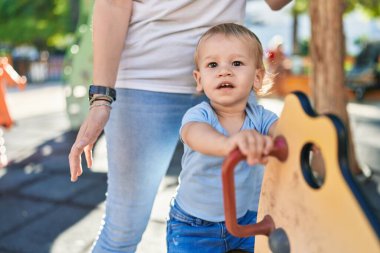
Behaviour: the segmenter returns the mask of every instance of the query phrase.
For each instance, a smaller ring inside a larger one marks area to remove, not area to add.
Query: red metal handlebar
[[[236,165],[242,160],[246,158],[240,151],[237,149],[232,151],[228,157],[224,161],[222,167],[222,177],[223,189],[224,205],[226,224],[228,231],[233,235],[239,237],[246,237],[254,235],[268,235],[275,229],[275,225],[271,216],[267,215],[263,218],[263,220],[255,224],[251,224],[243,226],[237,223],[236,212],[235,187],[234,182],[234,170]],[[283,136],[277,136],[274,141],[274,147],[269,155],[274,156],[281,161],[286,161],[288,154],[288,150],[286,141]]]

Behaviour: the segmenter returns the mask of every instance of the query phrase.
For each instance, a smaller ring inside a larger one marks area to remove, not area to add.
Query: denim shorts
[[[224,253],[234,249],[239,249],[244,251],[254,253],[254,237],[239,238],[231,235],[226,229],[225,222],[214,222],[206,221],[190,215],[181,209],[175,201],[172,201],[169,217],[167,224],[167,253]],[[242,225],[256,223],[257,213],[254,211],[247,211],[247,213],[242,217],[238,219],[238,223]]]

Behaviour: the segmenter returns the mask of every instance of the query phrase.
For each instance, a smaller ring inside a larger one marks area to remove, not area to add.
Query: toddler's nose
[[[232,75],[232,72],[229,66],[221,66],[220,70],[218,74],[218,76],[224,77],[222,76],[228,76]]]

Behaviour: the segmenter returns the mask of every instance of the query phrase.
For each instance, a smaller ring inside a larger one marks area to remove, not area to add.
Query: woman
[[[108,184],[105,215],[99,236],[93,248],[93,252],[135,252],[137,246],[147,225],[153,203],[159,184],[167,169],[176,146],[181,119],[186,110],[201,101],[204,97],[195,95],[195,84],[192,77],[193,63],[192,57],[199,37],[209,28],[220,23],[243,23],[246,1],[242,0],[222,0],[218,1],[206,0],[178,0],[174,1],[164,0],[97,0],[94,5],[93,30],[94,63],[93,76],[93,85],[90,90],[91,104],[89,113],[82,125],[69,155],[71,181],[75,182],[82,173],[80,156],[84,151],[88,168],[92,166],[92,148],[104,127],[107,144],[108,168]],[[266,0],[273,10],[279,9],[292,0]],[[112,93],[116,87],[116,95]]]

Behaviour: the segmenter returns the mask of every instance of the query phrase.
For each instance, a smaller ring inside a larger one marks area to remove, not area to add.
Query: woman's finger
[[[78,176],[82,174],[81,155],[82,154],[84,149],[88,143],[82,138],[85,133],[86,132],[88,119],[86,119],[83,123],[78,132],[76,140],[73,145],[70,152],[69,157],[69,162],[71,177],[71,181],[73,182],[77,181],[78,177]]]
[[[81,137],[87,127],[87,120],[86,120],[79,129],[76,140],[73,145],[70,152],[69,157],[69,164],[70,168],[71,180],[73,182],[77,181],[78,178],[78,174],[80,174],[82,170],[81,161],[81,155],[84,149],[85,145],[86,144],[81,141]]]
[[[93,108],[90,114],[89,118],[89,122],[93,122],[87,126],[86,130],[83,134],[82,140],[86,143],[87,143],[84,150],[87,166],[89,168],[91,168],[93,163],[92,150],[94,145],[102,131],[109,117],[109,108],[105,108],[106,110],[105,112],[103,108]]]
[[[82,125],[78,133],[75,143],[74,143],[69,156],[69,160],[71,176],[71,181],[75,182],[82,173],[83,171],[81,164],[81,155],[84,151],[87,165],[91,169],[93,160],[92,157],[92,149],[94,144],[98,138],[106,123],[109,117],[109,108],[104,109],[104,108],[97,107],[92,109],[89,114],[85,121]]]
[[[72,147],[69,156],[69,162],[71,177],[71,181],[73,182],[77,181],[78,175],[80,175],[82,171],[81,160],[81,155],[83,151],[84,148],[83,143],[81,143],[75,142]]]
[[[93,158],[92,154],[93,144],[90,144],[86,146],[84,150],[86,160],[87,164],[88,169],[89,168],[92,168],[93,162]]]

